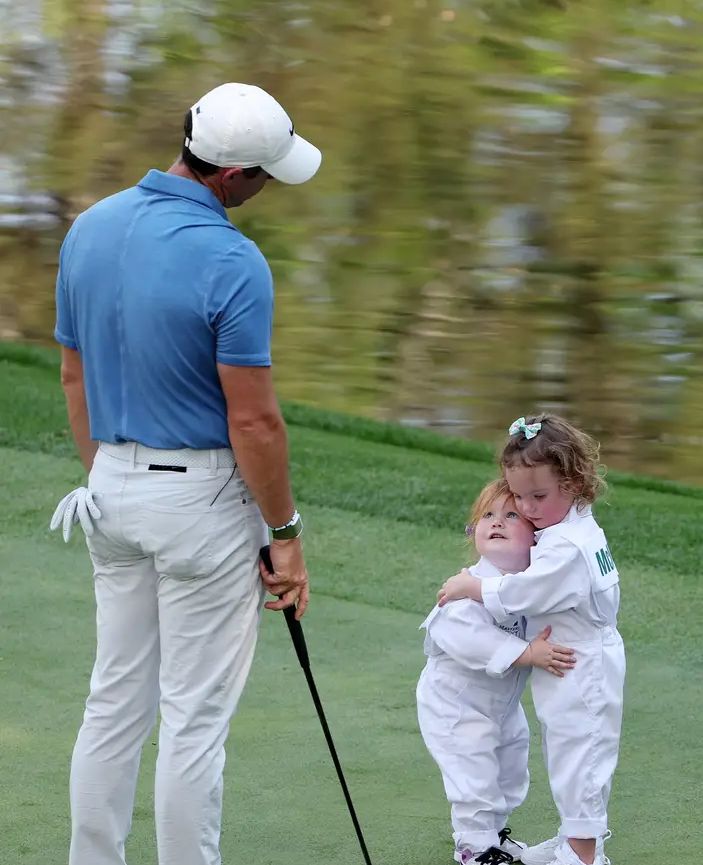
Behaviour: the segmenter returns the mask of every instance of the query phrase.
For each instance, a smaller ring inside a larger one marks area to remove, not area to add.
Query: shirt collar
[[[538,539],[545,533],[553,529],[562,524],[574,522],[585,517],[591,516],[592,512],[591,505],[586,503],[581,505],[573,504],[561,522],[535,531],[535,538]]]
[[[185,198],[209,207],[227,220],[227,215],[224,207],[208,187],[188,178],[151,168],[137,185],[142,188],[181,198]]]
[[[494,565],[489,559],[484,556],[482,556],[477,563],[468,569],[470,573],[480,579],[488,577],[503,576],[503,572]]]

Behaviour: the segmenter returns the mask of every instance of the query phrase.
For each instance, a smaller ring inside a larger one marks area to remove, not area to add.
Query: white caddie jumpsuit
[[[551,641],[575,649],[576,667],[562,679],[536,668],[532,675],[532,692],[536,713],[541,724],[543,750],[553,797],[561,818],[560,834],[565,837],[584,838],[600,837],[607,831],[607,804],[618,755],[622,716],[625,663],[624,646],[616,625],[619,602],[619,576],[604,534],[592,516],[590,506],[572,508],[561,523],[536,532],[537,544],[531,551],[531,563],[525,572],[492,577],[482,581],[483,603],[497,621],[513,621],[518,614],[528,617],[527,640],[548,624],[552,626]]]
[[[421,627],[426,628],[425,651],[427,662],[417,685],[418,720],[425,744],[441,770],[447,797],[450,803],[456,861],[461,861],[460,851],[481,852],[492,846],[499,846],[498,832],[505,827],[509,814],[524,801],[529,784],[528,763],[529,731],[520,700],[529,672],[528,668],[511,668],[512,663],[526,650],[524,618],[518,616],[499,627],[483,605],[467,599],[434,608]],[[485,557],[469,571],[479,577],[499,576],[501,572]]]

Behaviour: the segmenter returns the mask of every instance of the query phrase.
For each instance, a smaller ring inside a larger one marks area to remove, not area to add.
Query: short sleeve
[[[271,366],[271,337],[273,314],[273,282],[270,269],[264,257],[253,242],[247,241],[234,247],[220,257],[212,274],[211,291],[208,300],[208,319],[216,338],[216,359],[218,363],[236,366]]]
[[[57,342],[66,347],[75,350],[79,349],[75,333],[75,329],[68,288],[69,270],[68,258],[69,254],[69,248],[72,242],[72,231],[69,231],[61,247],[59,258],[59,266],[56,281],[55,297],[56,305],[56,322],[54,332],[54,337]]]

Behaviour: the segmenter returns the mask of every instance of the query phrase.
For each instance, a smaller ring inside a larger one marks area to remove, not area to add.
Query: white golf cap
[[[194,156],[213,165],[223,168],[260,166],[275,179],[288,184],[300,184],[310,179],[318,170],[322,157],[320,150],[296,133],[292,121],[279,103],[269,94],[257,86],[239,83],[225,83],[206,93],[191,109],[192,123],[192,136],[185,139],[185,145]]]

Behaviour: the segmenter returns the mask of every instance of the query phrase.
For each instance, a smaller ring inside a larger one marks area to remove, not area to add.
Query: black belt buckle
[[[148,470],[153,471],[165,471],[183,473],[187,472],[187,467],[183,466],[164,465],[156,464],[149,464]]]

